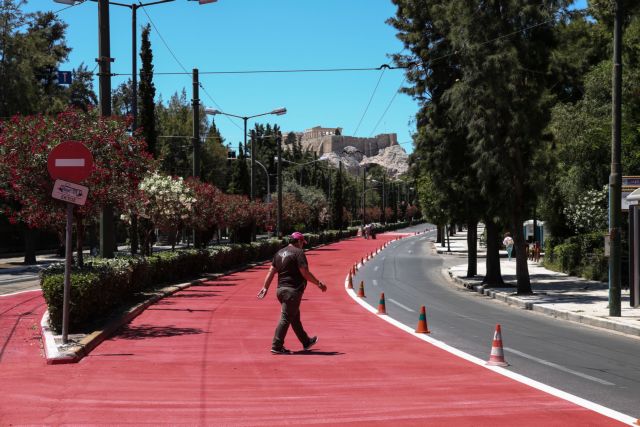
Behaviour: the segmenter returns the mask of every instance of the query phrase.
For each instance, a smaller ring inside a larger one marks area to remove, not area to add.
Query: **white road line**
[[[386,300],[406,310],[410,312],[414,312],[416,311],[400,303],[393,299],[389,298],[386,299]]]
[[[4,294],[0,295],[0,299],[2,297],[6,297],[20,294],[28,292],[34,292],[38,291],[40,292],[43,290],[41,289],[32,289],[30,290],[16,291],[16,292]]]
[[[637,417],[630,416],[555,388],[501,367],[495,366],[487,366],[486,361],[471,355],[424,334],[416,333],[414,329],[405,325],[389,316],[379,316],[379,318],[395,326],[416,338],[431,344],[463,359],[489,370],[570,402],[574,403],[583,407],[624,423],[631,426],[637,426]],[[345,278],[345,289],[349,296],[358,304],[371,313],[377,316],[377,310],[361,298],[357,297],[355,290],[351,289],[347,289],[347,278]]]
[[[583,378],[589,380],[605,385],[615,385],[615,384],[592,376],[585,374],[545,360],[530,355],[511,348],[506,347],[503,349],[510,352],[520,356],[539,363],[547,366],[555,368],[564,372],[572,374]]]
[[[372,280],[373,285],[377,287],[378,285],[378,281],[375,279]]]

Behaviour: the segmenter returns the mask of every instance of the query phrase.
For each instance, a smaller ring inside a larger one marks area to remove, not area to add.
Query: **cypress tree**
[[[147,144],[147,149],[154,157],[158,157],[157,142],[156,120],[155,107],[155,87],[153,81],[153,55],[149,38],[151,26],[147,23],[142,32],[142,38],[140,54],[142,65],[140,72],[140,78],[138,94],[140,105],[138,120],[145,140]]]

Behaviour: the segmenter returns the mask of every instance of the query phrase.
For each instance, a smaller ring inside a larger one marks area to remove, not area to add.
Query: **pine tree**
[[[147,149],[154,157],[158,157],[156,124],[155,101],[155,87],[153,81],[153,54],[149,38],[151,27],[147,23],[142,32],[142,39],[140,53],[142,65],[140,72],[139,90],[138,90],[140,106],[138,120],[147,144]]]
[[[87,66],[81,63],[78,68],[73,70],[73,80],[68,90],[69,96],[69,103],[75,107],[80,109],[86,112],[89,108],[97,105],[98,99],[93,87],[93,74],[89,71]]]

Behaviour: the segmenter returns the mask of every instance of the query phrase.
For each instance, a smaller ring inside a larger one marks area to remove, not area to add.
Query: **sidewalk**
[[[311,271],[329,285],[326,294],[311,286],[306,292],[301,311],[305,330],[321,338],[312,351],[304,351],[290,330],[285,344],[296,353],[286,357],[268,352],[280,309],[273,289],[263,301],[255,297],[268,270],[268,263],[192,285],[154,303],[76,364],[46,365],[38,349],[37,323],[46,309],[40,291],[0,298],[0,396],[0,425],[22,424],[77,425],[306,425],[311,424],[369,426],[397,425],[502,426],[632,425],[637,419],[608,411],[595,406],[551,392],[546,388],[534,385],[504,368],[485,365],[485,360],[457,357],[431,337],[406,331],[361,307],[345,288],[345,277],[353,264],[398,235],[390,234],[378,235],[378,240],[350,239],[307,251]]]
[[[516,260],[508,261],[505,251],[501,251],[501,270],[503,279],[510,287],[498,288],[485,288],[481,283],[486,270],[486,247],[478,247],[477,275],[472,278],[465,277],[467,272],[467,232],[465,231],[450,237],[450,253],[447,247],[436,244],[437,253],[460,257],[461,264],[450,268],[447,272],[455,282],[469,289],[509,304],[558,318],[615,331],[635,337],[640,337],[640,310],[629,307],[629,289],[622,291],[622,317],[609,317],[608,298],[609,291],[607,283],[588,280],[545,269],[540,263],[528,261],[530,280],[534,295],[518,296],[515,291],[516,281]]]

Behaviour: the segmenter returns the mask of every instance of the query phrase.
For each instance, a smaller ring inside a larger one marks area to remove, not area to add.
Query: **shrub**
[[[278,238],[246,244],[215,245],[204,249],[191,249],[159,252],[147,257],[122,255],[113,259],[91,258],[86,259],[83,269],[73,266],[71,278],[70,332],[83,331],[124,304],[131,304],[138,293],[165,284],[197,277],[206,272],[221,272],[242,264],[269,259],[281,248],[287,244],[286,239]],[[51,327],[58,332],[61,330],[63,297],[64,264],[53,264],[42,272],[41,286],[49,309]],[[345,231],[331,230],[316,234],[305,234],[310,246],[333,242],[345,237],[356,236],[358,227],[352,227]],[[407,222],[378,226],[379,231],[407,227]]]

